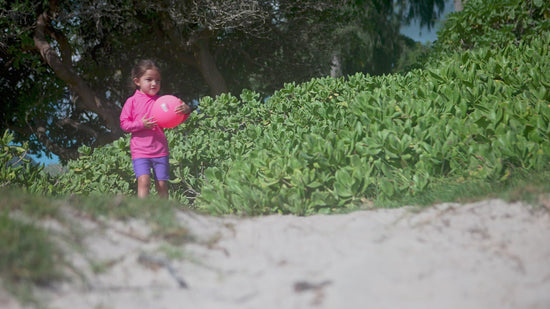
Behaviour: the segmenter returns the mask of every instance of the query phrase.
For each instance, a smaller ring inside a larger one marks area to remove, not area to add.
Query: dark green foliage
[[[500,0],[496,1],[474,0],[467,0],[463,11],[449,15],[438,35],[438,39],[436,43],[436,50],[443,51],[457,51],[476,48],[489,48],[498,49],[505,48],[512,44],[518,45],[522,42],[526,43],[536,38],[540,38],[542,32],[550,30],[550,2],[541,0]]]

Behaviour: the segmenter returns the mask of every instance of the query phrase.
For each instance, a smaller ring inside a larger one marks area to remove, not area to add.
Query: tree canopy
[[[55,153],[63,160],[78,157],[77,148],[82,145],[94,147],[108,143],[122,136],[118,118],[123,103],[130,94],[129,71],[138,59],[151,58],[160,64],[163,75],[163,93],[173,93],[189,103],[205,95],[214,96],[228,92],[237,93],[249,88],[267,96],[287,82],[302,82],[314,77],[336,74],[346,75],[357,72],[380,74],[392,71],[407,39],[399,35],[399,24],[416,16],[429,26],[444,7],[444,0],[399,0],[336,0],[328,1],[306,0],[255,1],[251,0],[163,0],[154,2],[141,0],[112,0],[98,1],[86,0],[12,1],[0,0],[0,94],[2,98],[0,130],[9,129],[15,133],[16,140],[28,140],[33,150]]]

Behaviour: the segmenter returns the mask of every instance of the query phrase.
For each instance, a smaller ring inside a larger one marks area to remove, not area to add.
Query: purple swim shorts
[[[132,160],[133,164],[134,171],[137,179],[142,175],[151,175],[151,169],[153,169],[154,177],[156,180],[163,181],[168,181],[170,178],[169,172],[170,168],[169,163],[169,159],[168,155],[163,157],[151,158],[138,158]]]

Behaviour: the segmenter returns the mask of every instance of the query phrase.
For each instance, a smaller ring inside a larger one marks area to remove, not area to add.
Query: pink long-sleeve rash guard
[[[135,94],[127,99],[122,110],[120,117],[121,128],[126,132],[131,133],[131,139],[130,144],[132,159],[143,158],[152,158],[165,156],[169,155],[169,149],[166,137],[162,128],[157,126],[151,129],[145,128],[142,119],[145,117],[149,118],[151,109],[158,96],[150,96],[136,90]]]

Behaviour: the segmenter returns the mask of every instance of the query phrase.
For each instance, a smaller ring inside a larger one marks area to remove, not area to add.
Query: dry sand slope
[[[536,209],[520,204],[509,204],[499,200],[490,200],[471,204],[443,204],[421,210],[409,207],[355,212],[343,215],[301,217],[289,216],[272,216],[252,218],[211,218],[184,212],[177,214],[197,238],[198,242],[167,250],[150,236],[148,228],[139,222],[111,223],[107,229],[89,221],[80,223],[85,232],[83,242],[86,247],[86,254],[75,252],[67,256],[86,279],[76,279],[40,292],[40,296],[53,308],[224,308],[447,308],[542,308],[550,308],[550,212],[544,209]],[[5,292],[0,294],[0,308],[20,308]],[[168,259],[161,254],[169,250],[184,253],[184,259]],[[91,263],[102,266],[98,273],[91,273]]]

